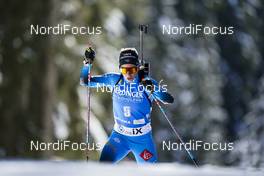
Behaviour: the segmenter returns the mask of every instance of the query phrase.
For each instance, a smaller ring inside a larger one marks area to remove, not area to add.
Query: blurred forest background
[[[47,158],[84,159],[84,152],[66,151],[56,152],[52,151],[38,152],[29,151],[30,140],[39,140],[47,142],[55,141],[59,139],[80,142],[84,141],[86,108],[85,99],[86,94],[85,89],[79,85],[79,76],[83,57],[84,49],[88,42],[92,43],[96,50],[97,56],[93,69],[93,74],[100,74],[111,71],[117,71],[119,51],[121,47],[134,47],[139,48],[138,24],[149,24],[149,32],[145,40],[145,56],[151,63],[151,76],[158,80],[162,79],[168,84],[168,88],[175,98],[175,103],[165,107],[168,114],[185,141],[192,139],[210,142],[234,142],[234,151],[194,151],[200,164],[210,164],[219,165],[264,167],[264,159],[264,59],[264,2],[260,0],[161,0],[129,1],[115,0],[111,1],[103,0],[33,0],[2,0],[0,4],[0,146],[0,158]],[[107,136],[111,131],[113,123],[111,97],[110,93],[99,93],[92,91],[92,132],[94,141],[105,141]],[[163,140],[177,141],[155,104],[152,115],[154,136],[159,150],[159,161],[164,162],[172,162],[191,163],[184,151],[161,151],[161,145]],[[170,36],[162,34],[162,24],[168,24],[186,26],[190,24],[197,24],[221,26],[234,26],[234,35],[178,35]],[[30,24],[53,26],[60,24],[69,24],[73,26],[103,26],[102,35],[30,35]],[[100,153],[93,153],[93,159],[97,160]]]

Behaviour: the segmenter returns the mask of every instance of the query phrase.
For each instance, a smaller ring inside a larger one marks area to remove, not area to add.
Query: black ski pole
[[[88,82],[88,86],[86,87],[87,93],[87,114],[86,131],[86,159],[88,162],[89,158],[89,151],[90,135],[90,115],[91,111],[90,102],[90,95],[91,97],[90,88],[91,72],[91,67],[89,67],[87,80]],[[86,50],[85,53],[85,62],[89,63],[87,64],[92,64],[92,60],[94,59],[95,53],[92,49],[90,45]]]
[[[143,33],[147,34],[147,30],[148,26],[146,25],[139,25],[140,35],[140,47],[141,65],[141,70],[143,71],[143,75],[145,76],[149,76],[150,67],[149,63],[145,63],[144,61],[143,52]],[[168,122],[173,131],[176,136],[180,141],[182,144],[185,144],[180,135],[179,134],[167,116],[164,109],[162,107],[159,102],[151,92],[151,95],[161,111],[164,116]],[[184,148],[187,153],[192,161],[197,168],[198,166],[197,162],[196,160],[190,151],[185,148],[185,145],[184,146]]]
[[[164,116],[168,122],[173,131],[176,136],[180,141],[183,144],[185,144],[180,135],[177,131],[175,127],[174,127],[172,123],[167,116],[164,109],[162,107],[157,99],[156,99],[154,95],[152,95],[153,98],[156,103]],[[183,145],[185,150],[196,167],[198,167],[198,166],[197,162],[195,158],[190,151],[186,149],[185,145]]]
[[[87,117],[86,132],[86,159],[88,162],[89,158],[89,147],[90,139],[89,141],[90,137],[90,114],[91,110],[90,105],[90,84],[91,72],[89,68],[88,77],[88,87],[86,88],[87,90]]]

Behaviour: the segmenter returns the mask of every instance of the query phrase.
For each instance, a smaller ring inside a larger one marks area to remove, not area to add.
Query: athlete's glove
[[[87,64],[92,64],[94,60],[95,56],[95,51],[90,47],[85,50],[85,55],[84,62],[82,63]]]
[[[152,81],[147,79],[143,79],[142,82],[143,86],[149,91],[153,92],[154,90],[154,85]]]

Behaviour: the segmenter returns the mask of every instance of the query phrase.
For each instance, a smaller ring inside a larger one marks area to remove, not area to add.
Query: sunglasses
[[[126,73],[133,74],[137,73],[138,70],[137,67],[121,67],[120,70],[122,74],[128,74]]]

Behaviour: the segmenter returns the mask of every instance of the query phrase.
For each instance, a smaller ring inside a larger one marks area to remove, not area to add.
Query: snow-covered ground
[[[3,176],[64,176],[264,176],[264,170],[251,169],[233,168],[225,168],[213,166],[203,166],[199,168],[195,168],[190,166],[182,165],[174,163],[169,163],[150,165],[144,165],[138,166],[134,163],[107,164],[101,164],[94,162],[61,161],[0,161],[0,175]]]

